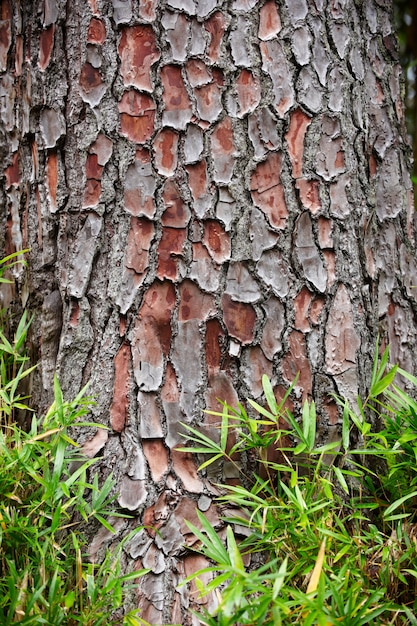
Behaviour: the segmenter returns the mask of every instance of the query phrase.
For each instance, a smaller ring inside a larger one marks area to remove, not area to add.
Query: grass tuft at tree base
[[[112,476],[99,486],[96,474],[89,483],[95,461],[80,458],[73,473],[70,466],[77,457],[78,444],[70,438],[69,429],[73,426],[104,427],[83,421],[92,402],[84,396],[84,388],[72,402],[65,402],[57,377],[54,381],[54,402],[44,417],[38,419],[20,392],[22,381],[35,369],[29,366],[25,350],[30,322],[25,311],[17,325],[13,338],[8,337],[8,311],[2,311],[0,318],[0,625],[97,626],[122,623],[112,617],[114,611],[122,607],[124,594],[147,569],[123,574],[120,559],[124,543],[133,535],[128,535],[113,553],[108,552],[100,564],[89,563],[84,553],[87,547],[82,530],[83,524],[96,521],[112,531],[107,517],[119,515],[112,509]],[[3,273],[14,263],[21,262],[21,252],[0,261],[0,282],[6,282]],[[32,415],[27,432],[18,425],[16,416],[22,410]],[[134,611],[124,616],[123,623],[129,626],[146,624]]]
[[[296,624],[311,625],[417,624],[417,402],[394,382],[398,374],[417,387],[416,377],[388,363],[388,348],[379,360],[376,350],[369,395],[365,400],[358,399],[357,412],[338,397],[343,415],[340,441],[316,447],[316,408],[314,402],[304,404],[300,424],[285,407],[285,399],[278,405],[269,378],[263,377],[265,406],[248,399],[248,411],[241,405],[236,409],[224,403],[222,412],[212,414],[219,418],[220,435],[217,443],[186,424],[186,436],[193,446],[181,448],[205,457],[200,470],[221,459],[235,465],[241,473],[242,485],[220,484],[223,495],[218,500],[227,512],[224,519],[227,526],[226,545],[222,542],[203,514],[199,513],[201,529],[187,523],[199,540],[199,550],[213,565],[190,576],[202,596],[215,591],[219,603],[214,611],[203,611],[198,617],[202,624],[223,626]],[[259,460],[259,473],[252,478],[242,473],[239,455],[255,454]],[[263,565],[246,568],[242,564],[257,554],[262,557]],[[268,462],[266,452],[273,445],[282,462]],[[236,431],[235,444],[228,449],[229,430]],[[351,448],[352,430],[359,445]]]

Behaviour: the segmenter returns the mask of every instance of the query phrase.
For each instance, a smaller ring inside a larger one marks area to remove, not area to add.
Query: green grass
[[[221,485],[223,495],[218,502],[230,511],[225,518],[227,541],[224,545],[205,517],[199,514],[202,530],[188,524],[200,541],[199,551],[211,561],[212,566],[191,576],[203,596],[216,590],[219,606],[211,614],[204,612],[198,617],[204,625],[219,625],[340,624],[417,624],[417,507],[417,402],[394,382],[399,375],[417,387],[417,379],[388,362],[388,348],[380,359],[375,356],[369,395],[363,402],[358,398],[358,410],[353,410],[344,400],[338,399],[343,415],[340,441],[316,447],[316,408],[313,402],[304,404],[300,424],[285,407],[285,400],[277,404],[269,378],[263,377],[265,406],[248,400],[248,411],[240,404],[236,409],[224,404],[222,413],[211,413],[219,418],[220,435],[217,443],[187,425],[186,437],[193,446],[185,448],[205,457],[200,470],[220,459],[233,463],[241,472],[241,485]],[[240,457],[256,452],[260,471],[253,477],[244,474]],[[248,555],[261,557],[262,566],[249,568],[242,566]],[[277,449],[281,463],[268,462],[266,452],[272,445]],[[233,448],[228,448],[229,430],[237,432]],[[248,528],[245,538],[232,531],[240,526]],[[209,571],[212,581],[203,585],[199,578]],[[361,444],[352,448],[351,439]]]
[[[16,330],[10,338],[11,321],[7,311],[1,311],[0,330],[0,625],[5,626],[13,624],[63,626],[96,626],[121,623],[120,619],[113,618],[114,611],[123,607],[123,595],[146,570],[123,574],[120,559],[123,543],[132,537],[128,535],[113,553],[108,552],[100,564],[89,563],[85,553],[87,547],[83,532],[85,524],[103,525],[112,532],[108,517],[118,515],[112,508],[113,481],[110,475],[100,486],[94,470],[94,459],[85,461],[78,453],[78,445],[69,435],[71,427],[103,427],[84,421],[92,400],[85,397],[84,389],[70,402],[65,401],[57,377],[54,381],[54,402],[43,418],[37,418],[28,405],[28,398],[21,395],[22,382],[33,372],[25,352],[30,321],[25,311],[15,326]],[[0,261],[0,282],[6,282],[3,272],[18,260],[16,254]],[[123,623],[132,626],[145,624],[134,611],[124,616]],[[23,412],[30,416],[28,429],[22,429],[17,422],[17,416]],[[77,469],[71,473],[71,465]]]

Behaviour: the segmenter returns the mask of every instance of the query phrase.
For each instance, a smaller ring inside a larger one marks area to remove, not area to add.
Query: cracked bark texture
[[[125,548],[126,567],[150,567],[131,603],[142,608],[142,617],[151,623],[198,624],[188,610],[201,602],[214,607],[215,598],[196,599],[195,590],[177,586],[184,577],[204,565],[204,559],[185,550],[194,540],[183,519],[197,523],[196,509],[203,510],[221,534],[213,484],[218,479],[237,480],[233,467],[217,467],[207,475],[198,475],[194,457],[177,450],[184,421],[217,438],[217,424],[201,410],[218,408],[218,398],[234,404],[250,396],[262,402],[261,374],[270,375],[278,398],[300,373],[291,401],[296,412],[305,398],[317,401],[320,442],[337,437],[340,416],[330,394],[336,392],[352,400],[366,388],[377,333],[391,346],[392,360],[415,372],[417,269],[414,244],[414,219],[398,61],[389,0],[232,0],[226,4],[216,0],[41,0],[33,2],[0,1],[0,99],[4,253],[30,247],[28,280],[16,267],[16,291],[3,287],[3,304],[19,299],[34,312],[33,343],[41,362],[32,393],[39,411],[51,400],[53,371],[57,371],[66,396],[74,396],[87,381],[96,400],[92,418],[109,426],[109,433],[84,431],[79,435],[87,457],[100,453],[99,473],[115,475],[119,506],[134,518],[115,521],[116,538],[103,529],[91,536],[91,558],[135,526],[147,526]]]

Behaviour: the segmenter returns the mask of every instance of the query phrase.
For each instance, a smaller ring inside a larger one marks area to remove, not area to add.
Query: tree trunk
[[[214,0],[47,0],[36,3],[2,0],[0,30],[1,155],[3,159],[5,253],[30,247],[28,277],[17,269],[15,293],[3,290],[3,304],[18,298],[34,312],[33,341],[40,364],[31,392],[39,412],[51,401],[53,373],[56,369],[66,396],[74,396],[86,382],[96,401],[92,418],[110,427],[108,434],[82,431],[85,454],[100,454],[99,471],[116,477],[119,506],[134,518],[117,522],[117,538],[101,531],[91,538],[91,556],[139,524],[147,526],[125,549],[126,563],[152,568],[133,601],[142,608],[142,617],[152,623],[197,623],[188,610],[197,600],[176,584],[202,562],[182,547],[192,541],[183,519],[196,523],[197,507],[219,525],[212,484],[219,476],[198,475],[193,457],[174,449],[183,442],[181,422],[198,425],[215,438],[217,427],[201,410],[218,408],[217,398],[235,404],[249,397],[262,401],[261,374],[270,375],[278,398],[299,373],[292,400],[296,412],[304,399],[316,399],[319,441],[337,438],[340,416],[331,395],[334,391],[352,400],[366,389],[378,332],[391,347],[391,359],[415,371],[417,272],[414,244],[414,218],[398,59],[389,0],[234,0],[225,4]],[[234,481],[233,468],[224,466],[223,476]]]

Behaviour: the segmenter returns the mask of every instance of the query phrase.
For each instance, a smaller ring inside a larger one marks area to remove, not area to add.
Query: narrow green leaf
[[[411,382],[417,387],[417,377],[414,376],[410,373],[398,367],[397,369],[397,373],[404,377]]]
[[[273,585],[273,589],[272,598],[275,600],[278,596],[284,582],[286,574],[288,561],[288,557],[286,557],[282,563],[276,575],[276,578]]]
[[[276,416],[257,403],[257,402],[249,398],[248,397],[247,401],[257,412],[265,417],[267,417],[271,422],[276,423]]]
[[[243,562],[243,560],[236,542],[233,531],[231,526],[227,526],[226,533],[227,543],[227,547],[230,558],[231,563],[234,568],[239,572],[244,573],[245,569]]]
[[[116,532],[112,525],[103,517],[99,514],[98,513],[94,513],[94,517],[98,522],[99,520],[100,524],[110,532],[113,534]]]
[[[266,400],[271,412],[273,416],[277,416],[279,412],[278,406],[276,401],[271,382],[268,376],[265,373],[262,377],[262,385]]]
[[[333,466],[333,470],[342,488],[345,492],[345,493],[349,494],[349,489],[346,481],[340,468],[336,466]]]
[[[346,401],[343,408],[342,434],[342,444],[344,451],[348,451],[349,447],[350,439],[350,426],[349,413],[349,409],[347,401]]]
[[[226,451],[229,424],[228,422],[229,418],[227,406],[225,406],[224,409],[222,416],[222,419],[220,435],[220,446],[222,450],[222,451]]]
[[[374,384],[371,388],[370,394],[372,397],[376,397],[383,393],[392,383],[396,375],[398,367],[394,366],[384,377]]]
[[[384,517],[385,518],[390,515],[393,511],[400,507],[402,504],[408,500],[417,496],[417,491],[415,491],[402,497],[397,500],[390,505],[385,511],[383,515]]]

